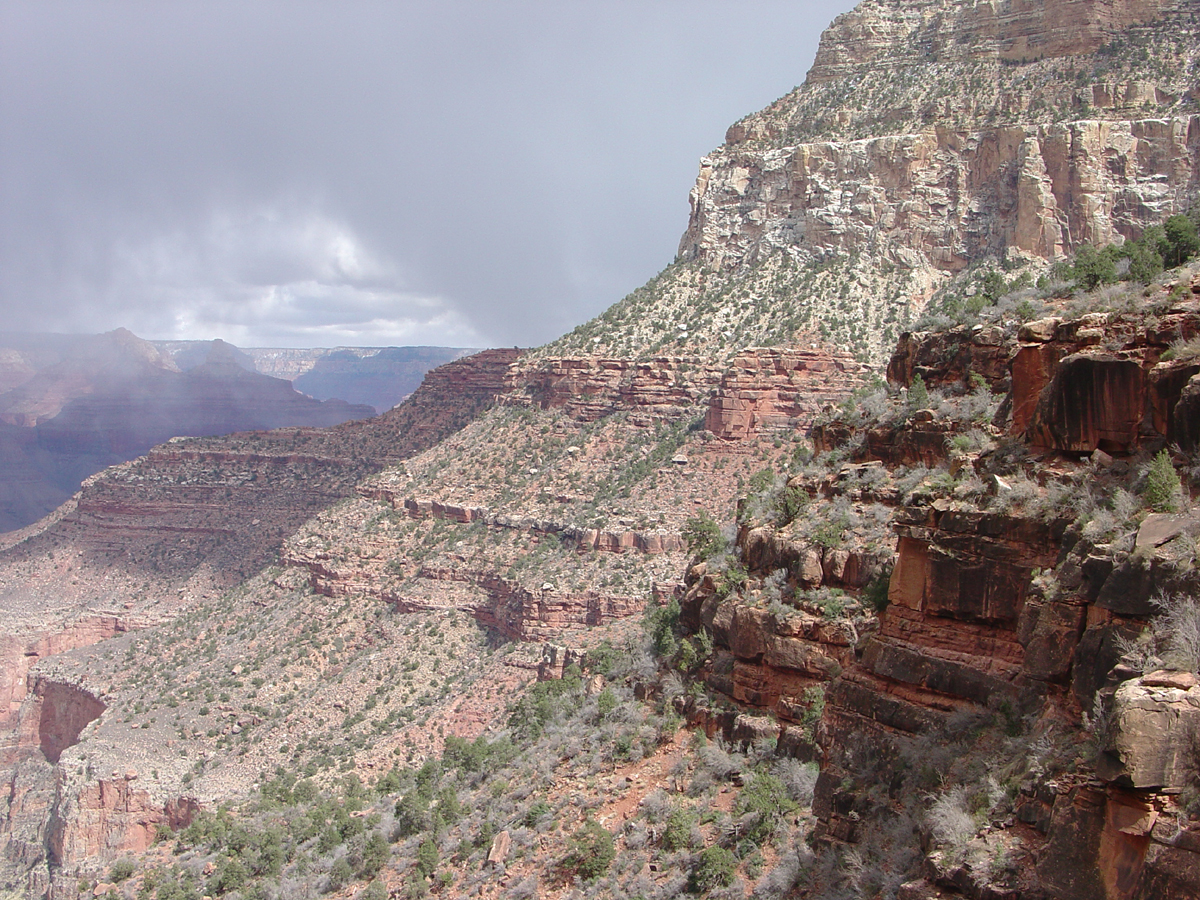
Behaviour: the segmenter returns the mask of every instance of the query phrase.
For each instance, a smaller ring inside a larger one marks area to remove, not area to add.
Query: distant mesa
[[[475,353],[476,349],[421,346],[409,347],[350,347],[303,349],[287,348],[239,348],[218,339],[214,341],[165,341],[153,342],[182,370],[187,371],[209,360],[212,353],[219,352],[229,357],[244,369],[291,382],[297,390],[318,400],[340,399],[352,403],[370,405],[380,413],[392,408],[416,390],[427,371],[454,360]]]
[[[73,494],[85,478],[110,465],[140,456],[156,445],[178,435],[203,436],[295,426],[326,427],[375,415],[409,394],[427,370],[469,351],[444,348],[408,348],[276,351],[244,351],[224,341],[149,342],[122,328],[96,336],[0,333],[0,533],[26,526],[52,511]],[[309,383],[299,391],[287,380],[257,371],[258,359],[279,359],[282,353]]]

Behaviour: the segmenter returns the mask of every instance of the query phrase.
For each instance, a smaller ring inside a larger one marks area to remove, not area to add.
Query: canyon
[[[642,289],[546,348],[491,350],[443,362],[400,404],[375,418],[171,439],[85,479],[77,495],[46,518],[0,540],[0,885],[36,897],[249,895],[652,896],[1083,898],[1173,898],[1200,895],[1195,737],[1200,726],[1200,662],[1183,658],[1176,636],[1195,623],[1197,519],[1190,502],[1200,427],[1200,263],[1083,292],[1062,260],[1086,245],[1128,241],[1195,204],[1199,174],[1195,3],[1048,0],[1044,3],[868,0],[830,26],[805,85],[731,127],[724,145],[703,159],[677,261]],[[604,830],[618,857],[592,878],[574,855],[590,824]],[[197,367],[245,371],[227,344]],[[1160,458],[1176,482],[1160,499],[1148,486]],[[23,361],[5,356],[0,378],[21,381]],[[365,864],[368,839],[387,848],[378,867]],[[32,416],[33,400],[3,409]]]

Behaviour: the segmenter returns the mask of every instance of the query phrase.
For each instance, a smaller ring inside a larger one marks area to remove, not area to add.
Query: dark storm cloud
[[[222,337],[245,346],[409,343],[524,346],[548,340],[601,310],[670,262],[686,222],[686,200],[699,157],[722,141],[725,126],[802,81],[821,29],[851,2],[429,3],[8,3],[0,6],[0,297],[5,329],[97,331],[124,325],[147,337]]]

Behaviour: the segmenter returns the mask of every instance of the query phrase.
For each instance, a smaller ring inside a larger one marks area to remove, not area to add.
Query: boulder
[[[1103,778],[1131,788],[1177,790],[1186,787],[1195,777],[1197,751],[1200,747],[1200,686],[1196,686],[1194,677],[1173,678],[1166,674],[1154,673],[1149,676],[1128,681],[1119,687],[1113,699],[1113,707],[1103,753],[1097,766],[1097,772]],[[1190,683],[1191,687],[1184,689],[1181,685]]]

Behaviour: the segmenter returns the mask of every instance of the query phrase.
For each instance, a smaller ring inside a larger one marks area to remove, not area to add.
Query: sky
[[[224,339],[243,347],[430,345],[470,347],[539,345],[591,318],[670,264],[687,223],[688,195],[703,155],[721,144],[726,127],[802,83],[825,25],[854,4],[848,0],[601,0],[381,2],[220,2],[0,0],[0,329],[93,334],[123,326],[148,339]]]

